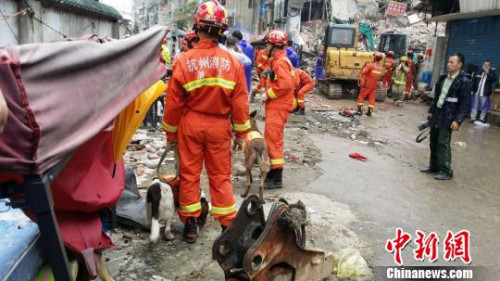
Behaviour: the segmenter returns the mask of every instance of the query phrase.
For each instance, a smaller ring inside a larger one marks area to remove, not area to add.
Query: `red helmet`
[[[168,43],[167,42],[167,39],[165,37],[162,42],[164,44]]]
[[[186,47],[187,47],[188,44],[186,40],[185,39],[181,39],[180,41],[180,45]]]
[[[186,38],[189,42],[190,41],[194,40],[197,36],[195,31],[193,30],[189,30],[186,34]]]
[[[283,47],[284,46],[287,44],[288,38],[287,34],[282,30],[272,30],[270,31],[269,31],[266,37],[268,42],[279,47]]]
[[[216,0],[211,0],[213,1],[208,1],[202,4],[197,10],[194,17],[195,25],[201,28],[208,27],[215,27],[224,30],[228,29],[228,18],[227,13],[224,7]]]
[[[389,51],[387,55],[387,57],[393,57],[394,56],[394,52],[393,51]]]
[[[376,52],[374,53],[375,61],[379,61],[383,59],[383,54],[380,52]]]

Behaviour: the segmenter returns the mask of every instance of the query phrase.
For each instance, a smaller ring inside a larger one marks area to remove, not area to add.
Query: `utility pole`
[[[311,21],[312,9],[312,0],[309,0],[309,10],[308,21]]]
[[[252,0],[253,4],[252,25],[252,33],[253,35],[257,35],[259,31],[260,21],[260,0]]]

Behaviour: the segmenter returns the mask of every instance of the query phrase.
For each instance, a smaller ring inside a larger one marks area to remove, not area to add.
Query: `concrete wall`
[[[17,38],[19,33],[18,28],[18,22],[16,17],[11,19],[3,20],[3,16],[0,22],[0,46],[13,45],[18,45],[18,40]],[[17,10],[17,5],[16,1],[12,0],[2,0],[2,5],[1,3],[0,8],[2,15],[6,16],[14,14]]]
[[[244,24],[247,29],[251,30],[252,28],[252,16],[253,10],[250,8],[248,8],[248,0],[227,0],[226,3],[226,7],[230,12],[230,16],[233,16],[234,18],[235,23],[240,23]]]
[[[18,44],[22,44],[48,42],[58,41],[64,38],[62,34],[74,38],[80,37],[86,34],[97,34],[101,36],[106,36],[114,38],[120,38],[124,33],[123,28],[120,28],[120,24],[107,19],[67,10],[59,7],[44,6],[38,1],[28,0],[29,5],[33,8],[35,17],[41,20],[45,25],[29,15],[21,15],[8,22],[15,28],[16,36],[20,39],[15,41],[15,38],[9,30],[3,30],[7,27],[5,23],[0,24],[0,31],[2,35],[0,41],[0,46],[9,44],[13,45]],[[3,0],[1,7],[3,15],[12,14],[24,8],[22,1],[8,0]]]

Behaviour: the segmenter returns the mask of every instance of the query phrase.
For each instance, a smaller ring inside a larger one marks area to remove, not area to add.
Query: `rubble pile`
[[[374,29],[377,34],[380,34],[388,32],[392,32],[405,34],[409,35],[410,45],[413,46],[419,46],[423,45],[425,46],[429,37],[434,36],[436,30],[436,36],[445,36],[446,23],[438,23],[437,30],[436,29],[436,23],[419,22],[412,25],[406,22],[395,19],[391,19],[387,20],[383,19],[377,21],[369,23]]]
[[[136,173],[138,188],[146,188],[150,183],[153,177],[156,176],[156,168],[162,154],[163,154],[165,145],[165,137],[163,133],[156,130],[138,129],[128,147],[124,157],[124,161],[126,166],[134,169]],[[167,155],[164,164],[167,164],[167,169],[173,169],[174,158],[173,155]]]
[[[304,45],[302,47],[302,51],[307,53],[314,54],[325,44],[323,42],[325,34],[326,26],[327,23],[321,20],[313,20],[315,21],[310,21],[302,24],[302,30],[300,34],[304,41]]]
[[[374,146],[379,145],[386,142],[374,139],[367,133],[367,129],[361,124],[360,118],[368,118],[357,116],[353,118],[342,116],[338,114],[346,109],[356,112],[355,103],[349,100],[335,101],[328,100],[324,97],[318,94],[314,90],[306,96],[307,110],[307,115],[303,117],[296,116],[292,114],[289,119],[287,128],[294,128],[299,129],[305,132],[319,134],[327,134],[351,140],[365,145]],[[297,133],[292,134],[297,135]]]

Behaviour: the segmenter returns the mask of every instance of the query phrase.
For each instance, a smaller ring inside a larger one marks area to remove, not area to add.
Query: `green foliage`
[[[188,24],[193,18],[195,12],[198,7],[198,2],[193,0],[182,6],[174,12],[175,24],[178,29],[184,30],[188,28]]]
[[[139,28],[137,23],[134,23],[133,29],[132,33],[133,31],[133,34],[138,34],[139,32]]]

